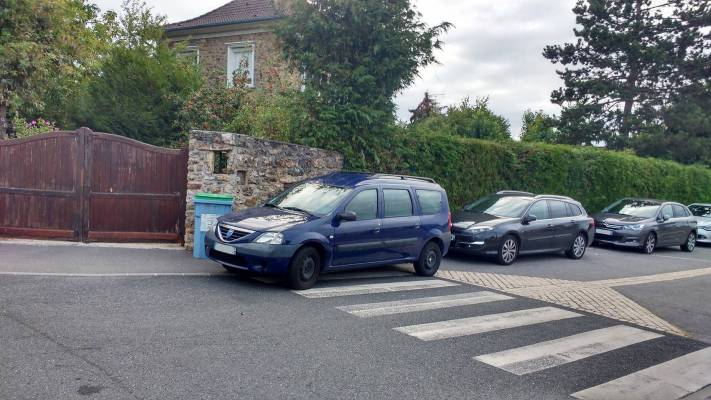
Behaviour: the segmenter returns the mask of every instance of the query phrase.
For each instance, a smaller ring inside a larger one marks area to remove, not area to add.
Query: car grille
[[[238,228],[227,224],[219,223],[218,226],[217,232],[220,240],[229,243],[237,241],[255,232],[254,231]]]
[[[601,229],[602,228],[613,230],[619,230],[624,228],[624,226],[622,225],[611,224],[603,222],[600,225]]]

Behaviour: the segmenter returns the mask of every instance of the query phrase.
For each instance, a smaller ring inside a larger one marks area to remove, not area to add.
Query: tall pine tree
[[[575,30],[576,42],[546,47],[542,55],[554,63],[562,64],[565,68],[558,72],[565,86],[552,92],[552,101],[562,106],[561,121],[561,142],[581,144],[603,143],[612,148],[622,148],[647,125],[660,123],[658,110],[669,102],[673,93],[671,89],[678,80],[678,59],[684,55],[679,52],[678,34],[683,28],[679,19],[669,16],[669,10],[675,8],[677,0],[661,3],[650,0],[579,0],[573,10],[576,15],[577,26]]]

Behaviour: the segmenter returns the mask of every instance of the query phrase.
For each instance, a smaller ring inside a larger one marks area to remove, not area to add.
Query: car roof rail
[[[497,191],[496,195],[505,196],[525,196],[532,197],[535,195],[532,193],[523,191],[507,190]]]
[[[568,196],[558,195],[548,195],[545,194],[541,195],[535,196],[535,198],[547,198],[552,199],[569,200],[573,200],[572,198]]]
[[[422,181],[430,183],[436,183],[435,179],[430,178],[413,176],[406,175],[390,174],[374,174],[371,178],[378,179],[386,179],[409,180],[415,180]]]

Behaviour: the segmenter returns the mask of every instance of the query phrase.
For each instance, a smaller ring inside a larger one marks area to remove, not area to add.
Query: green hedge
[[[447,190],[451,206],[457,208],[484,195],[504,189],[522,190],[537,193],[568,195],[580,201],[590,213],[598,211],[618,198],[627,197],[646,197],[672,200],[687,204],[694,202],[711,202],[711,169],[697,166],[685,166],[674,162],[634,156],[630,154],[593,148],[558,145],[492,142],[453,136],[434,135],[410,136],[400,134],[388,138],[387,143],[377,147],[379,160],[374,169],[390,173],[403,173],[434,178]]]

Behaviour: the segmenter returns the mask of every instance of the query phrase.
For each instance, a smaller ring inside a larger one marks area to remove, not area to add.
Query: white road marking
[[[308,298],[322,298],[355,295],[402,291],[457,286],[459,284],[443,280],[412,280],[414,281],[383,283],[357,285],[317,288],[293,292]]]
[[[34,272],[0,272],[0,275],[9,276],[39,276],[62,277],[149,277],[172,276],[179,276],[183,277],[192,276],[216,276],[229,275],[226,273],[56,273]]]
[[[362,304],[335,307],[340,310],[363,318],[377,316],[405,313],[419,311],[439,309],[458,306],[479,304],[483,303],[513,299],[512,297],[488,291],[481,291],[479,292],[412,299],[386,302]]]
[[[682,260],[698,262],[705,262],[705,260],[697,259],[689,257],[669,256],[657,254],[653,254],[652,257],[665,258],[671,259]]]
[[[353,272],[341,273],[325,274],[320,276],[319,279],[321,281],[335,281],[339,280],[362,279],[368,279],[385,278],[394,277],[413,276],[413,273],[408,272],[404,271],[380,271],[376,272],[362,271],[360,272]]]
[[[711,384],[711,347],[710,347],[671,360],[606,383],[574,393],[573,397],[583,400],[629,400],[634,399],[657,400],[670,400],[679,399],[695,392]]]
[[[538,308],[467,318],[395,328],[395,330],[426,341],[443,339],[476,334],[529,325],[583,316],[580,314],[554,307],[542,307]]]
[[[39,247],[71,247],[94,248],[108,248],[131,249],[160,250],[178,250],[185,251],[184,247],[175,243],[106,243],[98,242],[88,243],[64,241],[43,240],[29,239],[0,239],[0,245],[25,245]]]
[[[474,357],[477,360],[517,375],[523,375],[547,369],[638,343],[661,337],[664,335],[623,325],[594,330],[562,338],[490,354]]]

